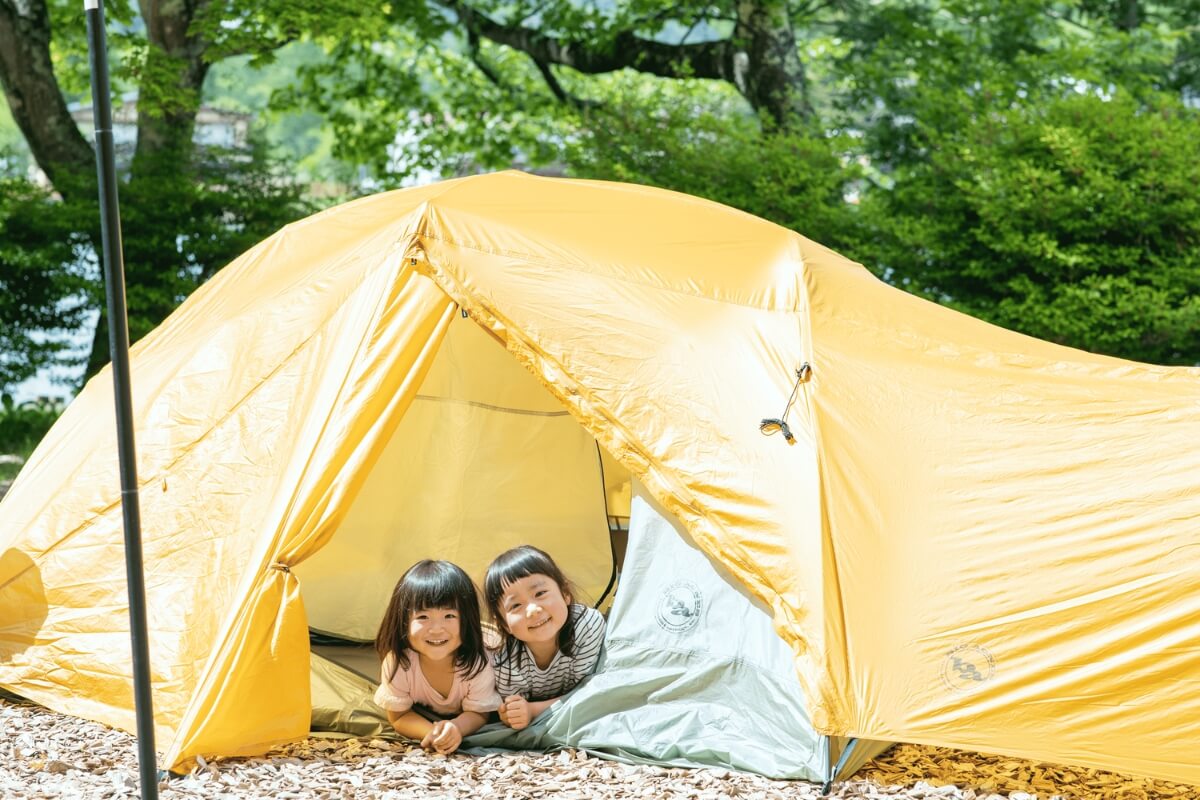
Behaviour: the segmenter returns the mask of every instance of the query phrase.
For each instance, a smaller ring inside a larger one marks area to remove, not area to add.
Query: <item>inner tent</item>
[[[395,583],[409,566],[422,558],[445,559],[462,566],[481,589],[488,564],[498,554],[518,544],[531,544],[549,552],[578,590],[578,602],[596,605],[615,582],[621,529],[630,511],[630,477],[569,414],[568,410],[487,331],[469,318],[456,314],[417,393],[326,546],[296,567],[310,629],[318,636],[361,642],[372,641]]]

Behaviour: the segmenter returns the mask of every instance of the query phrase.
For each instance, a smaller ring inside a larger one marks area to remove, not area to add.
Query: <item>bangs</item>
[[[532,548],[520,548],[504,555],[494,564],[487,576],[487,592],[489,596],[501,596],[507,588],[517,581],[538,574],[544,575],[559,583],[559,571],[552,561],[542,553]]]
[[[376,649],[382,659],[394,655],[396,669],[409,669],[409,630],[416,612],[440,608],[456,610],[460,621],[460,644],[454,656],[455,668],[464,670],[468,680],[477,675],[487,666],[488,660],[481,633],[479,596],[476,586],[462,569],[451,562],[426,559],[414,564],[398,581],[376,637]]]
[[[503,642],[502,651],[504,658],[513,658],[522,653],[521,643],[509,630],[500,606],[505,590],[516,582],[534,575],[541,575],[555,582],[570,606],[573,593],[572,588],[561,570],[547,553],[531,545],[522,545],[498,555],[489,568],[485,580],[484,592],[488,609],[493,621],[500,630]],[[567,656],[574,655],[575,614],[569,613],[557,635],[558,650]]]
[[[523,545],[503,553],[494,560],[486,575],[484,590],[487,603],[494,617],[499,613],[497,605],[507,588],[517,581],[535,575],[543,575],[551,579],[566,594],[570,592],[564,575],[549,555],[537,548],[527,545]]]
[[[410,611],[438,608],[451,608],[462,612],[475,592],[474,586],[458,570],[451,568],[443,568],[435,562],[429,569],[414,569],[409,576],[406,589],[408,594],[407,601]]]

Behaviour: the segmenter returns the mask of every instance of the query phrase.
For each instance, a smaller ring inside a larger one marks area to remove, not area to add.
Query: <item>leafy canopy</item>
[[[893,190],[871,192],[863,209],[878,239],[862,248],[884,276],[909,290],[1005,326],[1068,345],[1155,363],[1191,364],[1200,359],[1200,137],[1195,136],[1200,115],[1167,96],[1143,105],[1126,93],[1087,92],[978,116],[964,130],[921,130],[931,152],[927,160],[897,169]]]

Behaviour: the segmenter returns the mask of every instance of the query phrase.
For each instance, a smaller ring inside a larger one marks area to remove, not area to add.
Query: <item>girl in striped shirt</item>
[[[573,602],[569,583],[551,557],[536,547],[524,545],[502,553],[492,563],[485,578],[485,597],[492,618],[502,634],[502,645],[493,658],[497,689],[503,701],[499,709],[500,719],[510,727],[519,731],[595,670],[606,628],[602,615],[590,607]]]

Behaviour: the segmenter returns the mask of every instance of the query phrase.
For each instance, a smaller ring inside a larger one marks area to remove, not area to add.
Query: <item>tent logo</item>
[[[681,634],[689,632],[699,624],[702,609],[703,597],[698,587],[689,581],[679,581],[668,586],[664,589],[656,610],[656,620],[660,627],[671,633]]]
[[[951,689],[957,691],[973,691],[994,676],[995,662],[990,652],[982,646],[971,644],[964,644],[956,647],[947,653],[941,672],[943,682]]]

